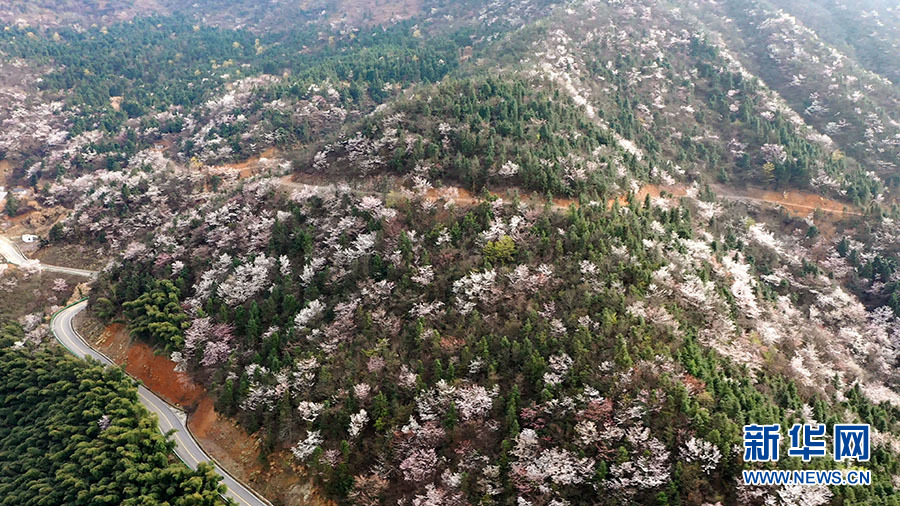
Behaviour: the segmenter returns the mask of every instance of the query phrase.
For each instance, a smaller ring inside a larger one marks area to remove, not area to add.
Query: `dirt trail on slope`
[[[837,217],[864,216],[861,212],[852,205],[812,193],[798,190],[789,190],[780,192],[750,187],[743,193],[733,189],[717,186],[712,188],[719,197],[728,200],[733,200],[766,203],[780,206],[795,216],[804,217],[817,210],[830,214]]]
[[[425,194],[425,199],[434,202],[447,202],[462,206],[475,206],[484,202],[484,193],[476,194],[462,187],[449,185],[430,189]],[[298,174],[294,173],[281,177],[279,183],[281,187],[290,190],[311,189],[325,191],[333,190],[344,182],[340,181],[332,181],[321,178],[314,179],[307,177],[300,181],[294,180]],[[653,199],[661,197],[663,193],[676,197],[687,195],[687,187],[683,185],[672,185],[668,186],[651,184],[646,184],[640,188],[635,195],[635,199],[640,202],[648,195]],[[522,191],[518,188],[511,187],[502,191],[488,190],[487,193],[491,196],[508,200],[517,195],[521,201],[543,206],[546,199],[545,195],[537,192]],[[572,205],[579,207],[579,200],[573,198],[555,197],[552,201],[551,208],[558,211],[565,211]],[[399,191],[384,192],[372,189],[351,187],[350,191],[355,194],[390,197],[402,195]],[[627,204],[627,195],[623,195],[615,199],[608,200],[607,204],[610,208],[617,199],[621,205]]]
[[[765,203],[779,206],[796,216],[804,217],[817,210],[824,212],[837,217],[865,216],[852,205],[809,192],[798,190],[789,190],[780,192],[752,187],[748,187],[743,191],[718,185],[711,186],[719,199],[726,200]],[[482,196],[457,186],[445,186],[440,188],[429,189],[426,195],[427,199],[434,202],[443,200],[462,206],[479,205],[483,200]],[[292,189],[307,187],[326,189],[334,187],[344,181],[331,181],[324,178],[310,178],[309,174],[293,173],[280,178],[281,187]],[[635,196],[636,200],[641,201],[648,195],[652,198],[659,198],[664,191],[675,197],[686,196],[688,186],[681,184],[664,186],[652,184],[646,184],[640,188]],[[543,203],[545,198],[541,193],[522,192],[517,188],[507,188],[504,192],[488,191],[492,196],[510,199],[515,191],[521,200],[536,203]],[[238,171],[241,178],[248,177],[258,165],[259,158],[254,158],[244,162],[225,166]],[[572,205],[579,206],[577,199],[563,198],[554,198],[552,206],[555,210],[565,210]],[[398,193],[354,188],[352,192],[362,195],[388,196]],[[278,154],[273,147],[263,153],[261,157],[269,157]],[[623,205],[627,203],[627,197],[623,195],[618,198],[619,203]],[[298,176],[306,179],[301,181],[295,180]],[[612,205],[613,200],[609,200],[608,205]]]
[[[812,193],[799,190],[775,191],[749,187],[742,191],[718,185],[711,186],[719,199],[726,200],[764,203],[780,206],[795,216],[804,217],[817,210],[827,213],[835,217],[864,216],[859,210],[848,204]],[[445,186],[429,189],[424,198],[433,202],[446,201],[462,206],[471,206],[480,204],[483,200],[482,195],[457,186]],[[307,187],[322,189],[331,189],[344,181],[331,181],[324,178],[310,178],[309,174],[293,173],[280,178],[280,184],[283,188],[296,189]],[[663,186],[652,184],[646,184],[639,189],[635,196],[636,200],[641,201],[648,195],[654,199],[659,198],[663,192],[676,197],[686,196],[688,186],[681,184]],[[244,178],[251,176],[258,170],[260,158],[275,157],[279,152],[274,148],[268,148],[262,155],[239,163],[225,165],[221,167]],[[524,192],[517,188],[511,187],[501,192],[488,190],[492,196],[509,199],[516,193],[521,200],[538,204],[543,203],[546,197],[540,193]],[[557,197],[552,200],[552,208],[561,211],[580,204],[577,199]],[[362,188],[353,188],[351,192],[361,195],[386,196],[398,195],[400,192],[385,192]],[[627,204],[627,195],[622,195],[617,199],[621,205]],[[306,179],[301,181],[295,180],[298,176]],[[608,201],[610,207],[615,198]]]
[[[684,185],[664,185],[646,184],[639,189],[635,196],[636,202],[642,202],[648,195],[653,199],[660,198],[664,192],[674,197],[681,197],[687,195],[687,187]],[[627,196],[623,195],[617,198],[621,206],[627,204]],[[608,204],[612,205],[612,199]]]
[[[462,206],[477,205],[483,202],[483,198],[459,187],[450,186],[437,189],[430,189],[426,195],[427,199],[433,201],[444,200]],[[639,189],[635,196],[636,202],[642,202],[648,195],[653,199],[660,198],[664,193],[676,197],[684,196],[687,192],[687,187],[683,185],[664,186],[651,184],[646,184]],[[523,192],[516,189],[508,189],[504,193],[494,192],[488,192],[493,196],[506,199],[512,198],[514,192],[518,192],[518,196],[522,201],[542,205],[546,198],[543,194],[531,192]],[[551,208],[560,211],[565,211],[571,206],[579,207],[580,203],[577,199],[560,197],[552,198]],[[607,204],[610,208],[616,200],[621,205],[626,205],[628,201],[627,195],[623,195],[617,198],[608,200]]]
[[[273,146],[265,150],[258,156],[250,158],[241,162],[230,163],[209,167],[209,171],[212,173],[222,172],[236,174],[242,179],[250,177],[255,174],[260,168],[260,161],[263,159],[270,159],[274,158],[279,154],[279,150]]]
[[[461,206],[471,206],[478,205],[484,201],[483,194],[475,194],[470,191],[460,187],[454,186],[446,186],[439,188],[435,188],[429,189],[425,195],[426,199],[433,202],[446,201]],[[530,202],[543,202],[543,196],[539,200],[534,193],[526,192],[522,192],[515,188],[509,188],[503,192],[491,191],[486,192],[491,196],[507,200],[511,199],[516,193],[521,201]],[[564,198],[554,198],[552,207],[559,210],[566,209],[573,204],[577,206],[578,204],[577,200]]]
[[[778,206],[798,217],[805,217],[818,210],[836,219],[865,215],[851,205],[811,193],[798,190],[779,192],[748,187],[746,192],[740,193],[722,188],[713,188],[719,200],[753,202]],[[463,206],[479,205],[484,199],[460,187],[445,187],[440,189],[431,189],[425,197],[432,201],[447,201]],[[676,198],[687,195],[688,186],[684,185],[664,185],[646,184],[639,189],[633,198],[640,204],[648,196],[652,199],[658,199],[664,194]],[[579,207],[578,199],[554,198],[551,208],[563,212],[573,205]],[[519,198],[523,201],[541,204],[545,198],[540,194],[525,192],[519,192]],[[616,200],[621,205],[626,205],[628,201],[627,195],[622,195],[617,198],[608,200],[607,204],[610,208]],[[503,198],[503,194],[491,192],[491,195]],[[508,189],[506,198],[511,198],[511,193]]]

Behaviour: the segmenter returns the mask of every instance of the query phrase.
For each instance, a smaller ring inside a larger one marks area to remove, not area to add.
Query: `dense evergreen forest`
[[[364,176],[384,170],[397,175],[418,174],[434,180],[457,184],[476,192],[485,187],[519,186],[542,194],[576,196],[583,194],[610,195],[625,186],[625,173],[641,178],[649,178],[649,170],[633,156],[616,149],[610,133],[585,117],[580,109],[558,89],[551,87],[549,93],[532,81],[501,76],[496,78],[460,80],[445,80],[433,89],[409,101],[400,101],[384,112],[367,118],[359,128],[359,133],[316,159],[319,164],[328,164],[330,173],[337,172],[343,164],[348,166],[350,176]],[[372,165],[371,158],[376,157],[382,162]]]
[[[203,464],[193,472],[172,454],[173,443],[159,433],[155,418],[138,403],[136,386],[121,370],[84,362],[70,356],[61,349],[38,349],[22,346],[24,333],[17,324],[5,323],[0,326],[0,485],[0,505],[168,505],[192,506],[233,504],[220,497],[220,479],[209,465]]]
[[[182,17],[153,17],[86,31],[67,29],[38,35],[28,29],[10,28],[0,32],[0,49],[10,57],[25,58],[50,70],[40,78],[39,89],[64,96],[68,121],[67,135],[77,138],[86,133],[90,138],[74,153],[67,153],[63,163],[48,164],[46,160],[26,159],[23,165],[40,164],[33,181],[42,174],[59,176],[70,171],[123,168],[135,154],[167,136],[175,137],[184,160],[201,153],[208,139],[228,147],[227,160],[241,160],[259,151],[259,141],[285,146],[312,140],[323,129],[316,122],[290,113],[285,105],[308,100],[320,93],[319,83],[332,83],[333,108],[367,112],[394,95],[397,90],[415,83],[435,82],[457,67],[459,47],[467,45],[473,31],[464,29],[426,39],[410,37],[411,23],[402,23],[385,30],[372,28],[349,37],[322,37],[315,28],[260,35],[246,30],[227,30],[204,26]],[[252,95],[243,103],[216,100],[224,85],[244,81]],[[230,117],[220,125],[210,115],[211,108]],[[199,138],[190,126],[205,123],[209,126]]]
[[[792,424],[806,416],[832,424],[850,412],[883,431],[898,426],[898,408],[868,401],[857,386],[825,395],[800,386],[776,366],[758,373],[700,344],[708,341],[707,320],[688,292],[665,296],[659,273],[674,269],[696,245],[691,207],[662,209],[634,200],[623,208],[588,205],[562,213],[533,211],[496,201],[445,215],[412,204],[393,209],[341,194],[296,196],[279,204],[268,242],[257,246],[218,249],[220,256],[185,264],[178,272],[148,261],[129,261],[109,274],[109,291],[96,295],[97,307],[124,306],[136,334],[178,353],[194,373],[220,386],[218,407],[261,435],[268,451],[300,439],[293,451],[318,473],[332,498],[351,504],[392,502],[398,494],[410,493],[444,467],[459,475],[452,502],[506,503],[528,488],[528,480],[549,480],[556,495],[574,503],[595,495],[597,490],[627,488],[630,502],[685,505],[716,490],[731,503],[741,499],[725,485],[741,476],[741,427],[748,422]],[[764,273],[774,268],[767,252],[728,233],[697,266],[696,287],[715,302],[716,314],[741,314],[743,303],[716,274],[715,265],[745,261]],[[836,489],[844,504],[897,504],[890,477],[900,470],[900,460],[880,449],[870,463],[876,487]],[[217,226],[197,221],[179,226],[177,249],[195,251],[210,246]],[[246,206],[250,213],[277,196],[248,187],[223,206]],[[398,466],[402,475],[392,488],[366,472],[374,458]],[[683,445],[704,447],[670,468],[663,462]],[[468,468],[470,459],[497,455],[481,472]],[[782,291],[760,286],[760,298],[775,303]],[[672,265],[660,248],[651,244],[667,244],[681,260]],[[777,468],[793,469],[810,465],[793,459],[779,461]],[[195,317],[185,329],[183,306]],[[540,461],[541,450],[556,456],[553,462]],[[634,410],[633,420],[619,418],[621,410]],[[636,435],[646,430],[655,435],[650,441]],[[629,471],[633,458],[645,467]],[[659,485],[643,492],[645,480]],[[145,333],[148,327],[172,332]]]

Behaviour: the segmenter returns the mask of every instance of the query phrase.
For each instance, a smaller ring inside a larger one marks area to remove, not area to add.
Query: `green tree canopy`
[[[180,303],[180,290],[169,280],[160,280],[153,283],[151,290],[143,294],[136,299],[124,304],[125,312],[128,317],[131,331],[135,335],[151,342],[164,344],[170,349],[180,349],[184,343],[184,331],[189,325],[188,318],[182,309]]]
[[[220,496],[224,489],[211,466],[204,464],[194,472],[172,456],[173,443],[159,432],[155,418],[138,402],[136,386],[121,370],[81,361],[57,349],[33,351],[15,344],[22,339],[22,329],[15,325],[0,326],[0,438],[0,505],[160,505],[205,506],[233,504]]]

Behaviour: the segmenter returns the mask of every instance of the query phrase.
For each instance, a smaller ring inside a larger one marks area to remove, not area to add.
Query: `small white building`
[[[25,234],[21,236],[24,243],[34,243],[38,241],[39,237],[36,235],[29,234]]]

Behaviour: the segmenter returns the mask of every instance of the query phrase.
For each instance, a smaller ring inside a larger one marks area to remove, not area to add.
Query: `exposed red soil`
[[[480,195],[476,195],[465,189],[451,186],[447,187],[430,189],[425,196],[430,200],[437,201],[442,199],[453,202],[459,205],[476,205],[483,200]],[[659,198],[663,191],[676,196],[682,196],[686,194],[684,186],[660,186],[649,184],[642,187],[635,196],[637,200],[641,201],[648,195],[652,198]],[[556,197],[552,199],[552,207],[558,210],[566,210],[573,204],[577,207],[579,203],[577,199]],[[524,192],[518,191],[519,198],[523,201],[538,203],[543,202],[545,197],[539,193]],[[516,189],[508,189],[504,193],[490,192],[493,196],[504,198],[511,198]],[[617,199],[622,205],[627,204],[627,197],[623,195]],[[611,206],[616,199],[610,199],[607,205]]]
[[[849,215],[859,215],[858,211],[851,205],[811,193],[795,190],[790,190],[782,192],[769,191],[753,188],[748,188],[748,196],[766,201],[783,207],[794,215],[806,216],[817,209],[840,216]]]
[[[750,187],[738,192],[731,188],[714,187],[715,191],[726,199],[747,200],[776,205],[789,215],[800,218],[805,218],[811,215],[814,223],[823,237],[827,239],[833,238],[837,233],[839,228],[843,228],[840,221],[865,215],[858,208],[847,203],[825,197],[812,193],[798,190],[776,191]],[[782,231],[790,234],[789,230]]]
[[[427,191],[425,198],[433,202],[446,201],[462,206],[471,206],[480,204],[483,200],[483,194],[476,194],[464,188],[450,185],[437,188],[432,188]],[[331,186],[341,182],[299,173],[293,173],[281,178],[281,186],[288,188],[299,188],[305,185],[312,186]],[[686,187],[682,185],[663,186],[651,184],[647,184],[640,188],[635,196],[636,200],[641,201],[648,195],[652,198],[659,198],[663,192],[678,197],[686,195]],[[540,204],[545,200],[544,194],[522,191],[517,188],[511,187],[501,192],[497,191],[487,191],[491,196],[508,199],[517,194],[522,201]],[[556,197],[552,199],[552,207],[557,210],[566,210],[573,204],[577,207],[579,203],[577,199]],[[627,202],[627,196],[623,195],[615,199],[610,199],[607,204],[611,207],[616,199],[624,206]],[[363,192],[379,193],[373,190],[362,189]]]
[[[203,388],[193,383],[187,373],[175,372],[175,363],[164,356],[158,355],[146,344],[138,342],[134,342],[127,348],[126,371],[142,380],[146,386],[169,402],[188,410],[195,408],[206,394]]]
[[[652,184],[649,184],[642,186],[636,195],[637,199],[644,199],[648,194],[653,198],[658,198],[665,192],[676,197],[681,197],[687,195],[687,188],[683,185],[676,185],[664,186]]]
[[[653,184],[646,184],[639,189],[634,198],[636,202],[641,203],[648,196],[652,199],[660,198],[664,192],[670,195],[677,197],[685,196],[687,192],[685,186],[681,185],[662,186]],[[622,195],[615,199],[609,199],[608,206],[612,207],[613,203],[617,200],[619,204],[625,206],[628,202],[627,195]]]
[[[805,217],[818,210],[825,214],[829,219],[838,220],[849,217],[865,215],[859,209],[848,203],[828,198],[814,193],[797,190],[776,191],[752,187],[747,187],[742,190],[714,185],[713,190],[724,198],[751,200],[773,204],[781,207],[794,216]]]
[[[781,192],[748,187],[744,191],[714,185],[713,190],[726,200],[751,200],[780,206],[793,215],[804,217],[820,209],[824,215],[824,219],[818,220],[826,224],[830,221],[856,216],[863,216],[860,210],[849,204],[812,193],[798,190],[790,190]],[[482,200],[481,196],[456,186],[445,186],[441,188],[432,188],[426,193],[426,198],[433,201],[444,200],[466,206],[479,204]],[[683,185],[662,186],[651,184],[646,184],[640,188],[635,196],[636,200],[641,201],[648,195],[653,199],[660,197],[663,192],[676,197],[686,196],[687,187]],[[294,173],[282,178],[282,185],[286,187],[299,187],[305,184],[313,186],[329,186],[340,182],[300,173]],[[502,192],[490,192],[493,196],[510,198],[517,191],[520,199],[534,203],[543,202],[545,197],[541,194],[519,191],[515,188],[509,188]],[[571,205],[579,206],[577,199],[561,198],[553,198],[553,209],[565,210]],[[622,205],[627,204],[627,196],[622,194],[619,198],[607,201],[610,207],[616,199]]]
[[[223,171],[229,173],[237,173],[240,179],[247,178],[257,173],[259,169],[259,163],[262,158],[273,158],[279,153],[278,149],[274,147],[270,147],[262,152],[259,156],[250,158],[241,162],[237,162],[211,168],[210,171]]]
[[[202,394],[199,388],[192,384],[185,374],[174,372],[174,364],[164,356],[156,355],[147,344],[132,341],[124,324],[115,323],[107,326],[93,344],[101,351],[118,364],[122,364],[128,373],[143,381],[145,385],[169,402],[187,408],[198,402]]]
[[[117,363],[122,364],[127,372],[140,380],[151,390],[167,401],[189,411],[198,406],[206,394],[202,387],[192,382],[187,374],[175,371],[175,363],[164,356],[156,354],[147,344],[132,340],[123,324],[112,324],[106,327],[98,339],[94,342],[95,346]]]

